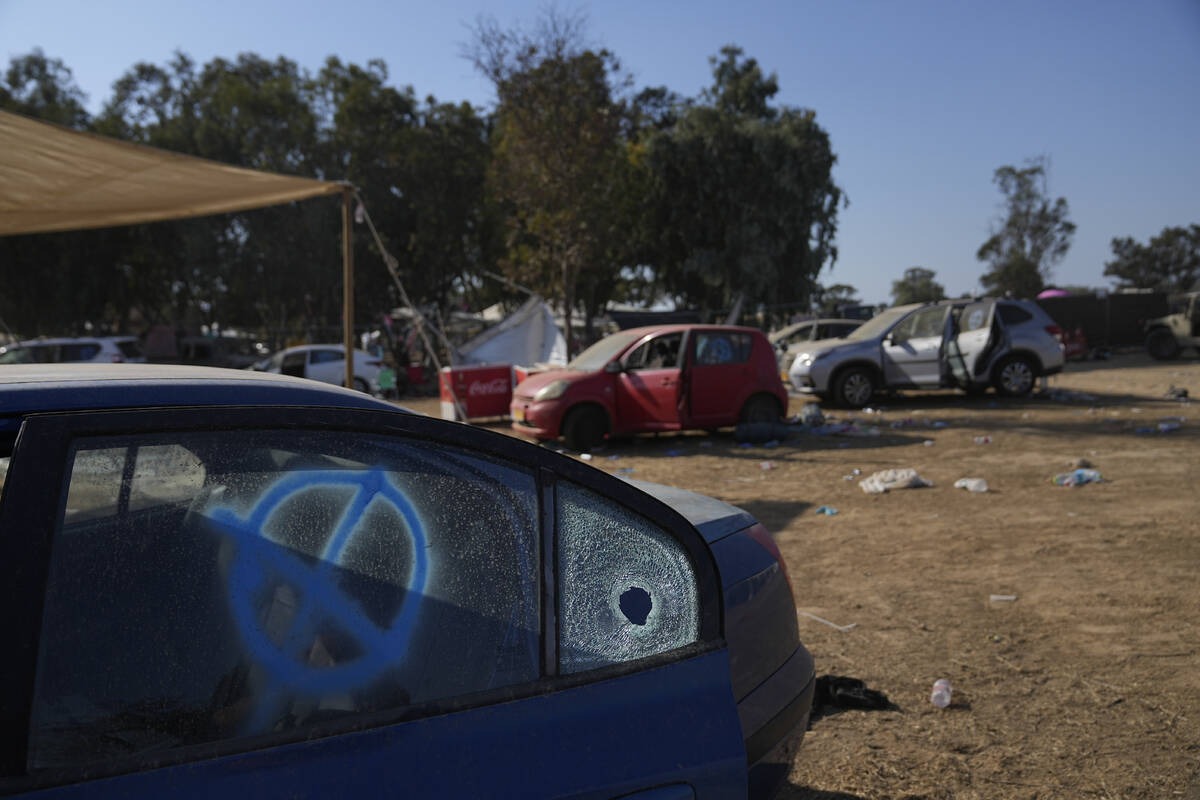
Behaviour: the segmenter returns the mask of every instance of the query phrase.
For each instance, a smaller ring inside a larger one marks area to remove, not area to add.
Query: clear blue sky
[[[1051,159],[1050,191],[1067,199],[1078,230],[1071,251],[1053,274],[1057,284],[1108,286],[1102,274],[1114,235],[1146,240],[1164,227],[1200,223],[1200,0],[1077,0],[821,2],[611,0],[558,7],[586,14],[590,41],[614,51],[639,86],[661,85],[689,97],[710,83],[709,57],[726,44],[737,44],[779,79],[778,103],[815,109],[839,158],[834,177],[851,201],[840,217],[838,262],[820,281],[855,285],[866,302],[888,302],[891,284],[910,265],[931,268],[950,294],[976,291],[984,266],[973,257],[999,211],[1000,194],[990,180],[996,167],[1044,154]],[[529,0],[317,3],[310,0],[218,0],[181,4],[127,0],[0,0],[0,57],[7,61],[39,47],[71,68],[94,113],[108,97],[112,83],[138,60],[164,65],[178,48],[200,62],[250,51],[269,58],[284,56],[314,71],[329,54],[357,63],[381,57],[395,85],[411,85],[418,95],[489,106],[494,100],[490,87],[459,54],[470,24],[483,12],[506,24],[532,25],[545,3]]]

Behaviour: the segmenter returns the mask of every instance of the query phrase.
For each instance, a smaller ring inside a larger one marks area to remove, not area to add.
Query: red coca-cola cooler
[[[467,419],[505,416],[509,414],[513,385],[513,369],[511,363],[443,367],[439,379],[442,418],[451,420],[459,418],[454,405],[455,395]]]

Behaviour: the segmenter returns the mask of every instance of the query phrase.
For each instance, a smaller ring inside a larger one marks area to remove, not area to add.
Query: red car
[[[576,357],[566,368],[530,376],[516,387],[510,408],[515,432],[545,441],[562,435],[571,449],[585,451],[601,443],[605,437],[645,432],[719,428],[745,422],[771,422],[779,420],[787,406],[787,395],[778,374],[775,354],[764,333],[753,328],[705,325],[664,325],[625,330],[601,340]]]

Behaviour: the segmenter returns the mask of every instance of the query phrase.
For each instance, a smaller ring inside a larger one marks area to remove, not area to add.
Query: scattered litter
[[[797,610],[797,615],[805,616],[842,632],[847,632],[857,627],[857,623],[852,623],[848,625],[839,625],[810,613],[805,611]]]
[[[1164,396],[1168,399],[1183,401],[1189,399],[1189,394],[1188,389],[1181,387],[1177,388],[1172,384]]]
[[[854,481],[856,476],[852,474],[848,474],[843,476],[843,480],[846,481]]]
[[[989,637],[990,641],[995,642],[993,643],[998,643],[1002,641],[1002,637],[997,634],[991,634]]]
[[[684,451],[677,449],[671,449],[666,451],[666,456],[671,457],[676,457],[684,455]]]
[[[810,403],[803,407],[799,416],[800,424],[813,427],[824,424],[825,418],[822,410],[819,405]]]
[[[626,475],[633,474],[636,470],[633,468],[620,468],[615,471],[615,474],[620,475]]]
[[[778,441],[790,438],[793,433],[803,433],[802,429],[794,429],[787,424],[765,422],[767,423],[743,423],[738,425],[735,430],[735,440],[741,443],[762,443],[774,440]]]
[[[778,447],[780,443],[778,440],[770,440],[772,441],[764,442],[762,446],[766,448],[771,448]]]
[[[933,685],[930,701],[936,707],[941,708],[945,708],[950,705],[952,691],[950,683],[947,679],[938,679]]]
[[[931,447],[935,444],[934,440],[924,440],[923,445],[927,447]]]
[[[1139,407],[1133,407],[1131,410],[1132,413],[1142,413],[1142,409]]]
[[[989,598],[991,602],[1015,602],[1018,596],[1014,595],[1011,595],[991,594]]]
[[[613,461],[618,460],[622,457],[619,455],[616,454],[607,456],[607,461]]]
[[[1179,430],[1181,426],[1179,422],[1171,421],[1158,422],[1157,428],[1160,433],[1167,433]]]
[[[1084,469],[1080,468],[1068,473],[1059,474],[1050,479],[1053,484],[1063,486],[1079,486],[1087,483],[1100,482],[1104,480],[1100,472],[1093,469]]]
[[[830,435],[835,435],[865,437],[877,437],[881,435],[879,428],[874,426],[867,428],[863,428],[852,422],[823,425],[812,429],[811,433],[821,436]]]
[[[749,442],[743,442],[738,445],[738,446],[742,448],[749,448],[754,446],[753,443]]]
[[[926,487],[934,485],[929,481],[921,478],[915,469],[892,469],[877,472],[858,483],[863,491],[869,494],[881,494],[891,490]]]
[[[764,461],[759,463],[759,466],[761,470],[767,471],[776,469],[776,464],[772,461]]]
[[[589,453],[583,453],[579,455],[582,461],[591,461],[593,456]]]
[[[864,682],[855,678],[831,675],[817,676],[812,705],[811,717],[819,717],[840,709],[873,710],[886,710],[895,708],[883,692],[867,688]]]
[[[823,505],[816,509],[815,513],[819,515],[832,516],[838,514],[838,510],[829,506]]]
[[[1053,389],[1043,394],[1054,402],[1072,402],[1089,403],[1093,402],[1096,398],[1089,394],[1062,389]]]
[[[1088,458],[1078,458],[1068,465],[1075,469],[1090,469],[1094,467],[1094,465]]]
[[[984,445],[989,444],[993,441],[990,436],[978,436],[973,439],[975,445]]]
[[[988,485],[985,479],[979,478],[968,478],[964,477],[955,482],[954,487],[966,489],[970,492],[977,493],[988,492]]]
[[[932,423],[931,427],[935,429],[940,429],[948,427],[948,423],[944,421],[936,421]]]
[[[859,468],[854,468],[850,471],[852,475],[857,476],[862,474],[862,470]]]

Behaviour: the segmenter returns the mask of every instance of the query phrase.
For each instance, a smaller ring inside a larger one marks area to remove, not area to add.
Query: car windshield
[[[869,320],[853,331],[846,334],[843,338],[848,340],[859,341],[874,339],[882,335],[901,319],[915,309],[909,308],[894,308],[886,310]]]
[[[643,334],[627,331],[617,333],[600,340],[586,349],[568,364],[567,368],[572,370],[589,371],[600,370],[614,357]]]
[[[29,363],[33,361],[31,349],[20,347],[12,347],[0,350],[0,364],[6,364]]]

